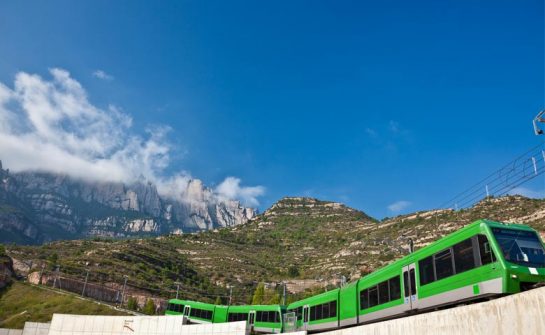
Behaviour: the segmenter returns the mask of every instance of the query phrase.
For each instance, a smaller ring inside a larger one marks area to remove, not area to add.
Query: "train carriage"
[[[311,331],[333,329],[338,328],[339,316],[339,295],[340,289],[336,289],[311,297],[289,304],[287,308],[287,312],[293,312],[297,317],[297,328]]]
[[[258,333],[281,333],[283,329],[283,323],[282,316],[285,310],[281,305],[246,305],[244,306],[228,306],[228,315],[227,320],[228,322],[243,321],[247,321],[254,331]]]
[[[165,315],[183,315],[185,306],[186,304],[186,300],[174,299],[170,299],[168,302],[165,312]]]
[[[367,323],[402,316],[408,313],[415,313],[503,294],[516,293],[545,281],[545,256],[542,242],[536,232],[529,227],[517,224],[508,224],[484,220],[480,220],[433,243],[357,281],[357,323]],[[353,324],[354,320],[343,319],[341,314],[340,326]],[[353,291],[353,287],[341,289]],[[341,303],[349,299],[348,295]]]
[[[205,303],[175,299],[170,299],[165,312],[166,315],[185,315],[190,323],[217,323],[243,321],[247,321],[252,329],[258,333],[281,333],[283,329],[283,321],[282,317],[285,312],[285,307],[278,305],[258,305],[230,306],[214,305]]]
[[[198,323],[196,324],[219,322],[225,322],[226,316],[226,309],[225,311],[221,308],[216,307],[222,307],[211,304],[186,300],[170,299],[165,314],[170,315],[182,315],[186,316],[189,323]],[[214,319],[215,314],[219,314],[215,317]]]

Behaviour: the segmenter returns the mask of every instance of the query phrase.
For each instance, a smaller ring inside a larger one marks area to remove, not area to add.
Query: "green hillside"
[[[97,240],[55,242],[39,247],[9,247],[9,254],[17,260],[33,261],[34,271],[54,253],[58,254],[58,261],[64,271],[83,279],[85,264],[89,263],[92,281],[120,285],[123,273],[129,275],[129,283],[148,291],[156,296],[173,297],[176,280],[181,283],[181,295],[186,298],[213,301],[220,295],[226,301],[229,285],[234,286],[234,302],[248,302],[258,282],[288,282],[288,290],[293,293],[300,292],[309,287],[335,285],[342,275],[353,280],[406,254],[409,238],[413,240],[417,249],[475,220],[482,218],[505,221],[524,222],[545,233],[545,201],[515,196],[484,200],[471,208],[459,211],[448,210],[419,212],[385,220],[379,222],[360,211],[336,203],[307,198],[284,198],[251,222],[239,226],[200,233],[133,240]]]
[[[46,322],[50,321],[54,313],[78,314],[87,315],[128,315],[125,313],[114,309],[108,306],[99,304],[81,299],[73,295],[63,294],[46,289],[39,288],[18,282],[14,282],[11,286],[0,292],[0,328],[23,328],[26,321],[42,322]]]

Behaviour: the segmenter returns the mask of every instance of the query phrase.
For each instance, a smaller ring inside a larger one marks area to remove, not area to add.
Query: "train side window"
[[[257,311],[256,314],[256,322],[265,322],[270,323],[279,322],[278,316],[278,312],[270,311]]]
[[[485,265],[494,262],[495,260],[490,244],[486,236],[479,233],[478,237],[478,241],[481,261],[481,265]]]
[[[329,303],[330,316],[328,317],[336,317],[337,315],[337,301],[334,300]]]
[[[373,307],[378,305],[378,290],[377,286],[373,286],[375,287],[369,288],[369,307]]]
[[[365,309],[369,308],[368,290],[369,289],[365,289],[360,292],[360,309]]]
[[[420,285],[424,285],[435,281],[435,277],[433,261],[433,256],[430,256],[420,261],[419,262],[419,273]],[[407,280],[404,276],[405,285],[407,285]],[[404,296],[408,296],[407,292]]]
[[[329,303],[324,303],[326,304],[322,304],[322,318],[329,318],[330,312]]]
[[[434,255],[436,274],[436,279],[438,280],[449,277],[454,274],[452,259],[452,253],[450,248],[438,253]]]
[[[310,309],[310,321],[312,321],[316,320],[316,306],[311,306]]]
[[[390,279],[389,281],[390,301],[400,299],[401,295],[400,288],[400,277],[398,276],[395,277]]]
[[[316,312],[315,320],[318,320],[323,319],[323,305],[317,305],[315,310]]]
[[[460,242],[453,246],[454,257],[456,273],[461,273],[475,268],[475,264],[473,252],[472,239],[467,239],[461,242]]]
[[[381,282],[378,286],[379,290],[379,304],[383,304],[389,302],[389,288],[388,281],[383,281],[385,282]]]

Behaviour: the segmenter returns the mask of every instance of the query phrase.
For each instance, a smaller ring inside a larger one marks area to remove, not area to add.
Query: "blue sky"
[[[214,1],[5,1],[0,4],[0,82],[11,88],[17,73],[24,72],[50,78],[49,68],[63,68],[84,87],[92,104],[104,108],[112,104],[133,118],[131,131],[143,133],[148,126],[168,125],[172,151],[165,175],[184,170],[213,187],[232,175],[241,179],[243,185],[261,185],[267,190],[259,199],[261,211],[283,196],[304,195],[343,202],[379,218],[439,205],[541,140],[532,133],[531,120],[544,105],[544,4],[537,1],[372,1],[278,1],[268,2]],[[543,178],[525,186],[533,192],[544,192]]]

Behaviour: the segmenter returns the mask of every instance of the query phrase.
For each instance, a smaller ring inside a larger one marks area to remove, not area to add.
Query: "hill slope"
[[[74,296],[56,293],[46,289],[42,289],[16,282],[0,293],[0,328],[23,328],[26,321],[41,322],[47,322],[51,320],[53,313],[77,314],[86,315],[128,315],[125,313],[114,309],[107,306],[80,299]]]
[[[235,301],[247,301],[257,281],[278,282],[287,280],[289,291],[298,292],[309,286],[333,284],[343,275],[353,280],[406,254],[408,250],[408,238],[412,238],[417,249],[479,218],[526,223],[545,233],[545,201],[514,196],[500,198],[484,200],[473,207],[459,211],[447,210],[419,212],[378,222],[362,212],[337,203],[307,198],[284,198],[253,220],[243,225],[195,234],[120,241],[78,241],[56,242],[40,247],[9,247],[10,254],[17,260],[33,261],[34,269],[53,253],[58,253],[61,268],[83,278],[86,261],[90,263],[91,279],[119,285],[122,281],[121,274],[128,274],[132,284],[163,296],[173,296],[174,281],[182,282],[182,296],[212,301],[217,297],[227,295],[229,285],[236,286]]]

